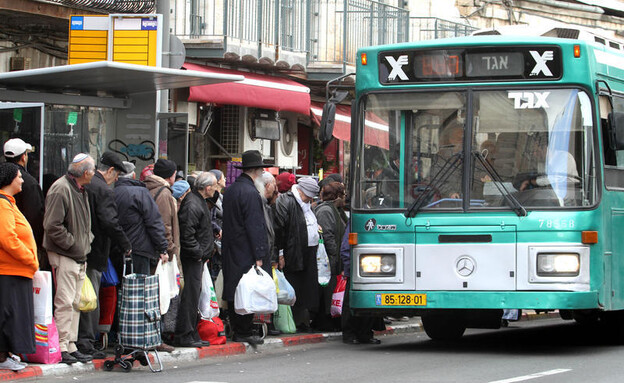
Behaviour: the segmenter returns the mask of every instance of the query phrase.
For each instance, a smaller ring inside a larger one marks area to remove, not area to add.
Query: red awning
[[[389,136],[387,123],[377,116],[367,112],[365,123],[365,134],[364,138],[365,144],[387,149],[389,148]],[[350,141],[351,127],[351,107],[343,105],[337,105],[333,134],[335,138],[345,141]],[[314,118],[315,116],[318,125],[322,117],[323,103],[316,102],[312,102],[311,111]]]
[[[191,70],[220,74],[233,74],[246,76],[244,80],[225,84],[216,84],[204,86],[191,86],[188,101],[210,103],[222,105],[236,105],[281,111],[289,111],[301,114],[308,115],[310,110],[310,89],[292,80],[264,75],[233,70],[185,63],[184,68]]]

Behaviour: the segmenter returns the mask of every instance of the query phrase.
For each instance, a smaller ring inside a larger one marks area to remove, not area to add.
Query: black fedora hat
[[[242,155],[242,165],[234,165],[235,168],[242,169],[262,168],[269,167],[273,167],[273,164],[267,164],[263,162],[262,155],[259,150],[247,150]]]

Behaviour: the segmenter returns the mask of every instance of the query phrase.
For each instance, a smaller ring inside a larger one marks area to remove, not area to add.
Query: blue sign
[[[84,17],[82,16],[72,16],[71,19],[71,24],[70,29],[73,30],[84,30]]]
[[[381,306],[381,294],[376,294],[375,297],[375,305],[380,306]]]
[[[158,26],[158,24],[157,19],[153,18],[142,18],[141,23],[141,30],[157,30]]]

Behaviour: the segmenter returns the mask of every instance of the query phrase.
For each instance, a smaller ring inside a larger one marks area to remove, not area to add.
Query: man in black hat
[[[270,274],[271,266],[266,225],[261,196],[254,183],[263,174],[263,168],[272,166],[263,163],[261,152],[255,150],[243,152],[242,166],[236,166],[244,171],[226,191],[223,200],[222,253],[224,282],[223,299],[228,302],[229,314],[233,332],[233,342],[247,342],[253,345],[262,344],[263,340],[257,336],[252,334],[253,320],[253,315],[240,315],[235,312],[234,299],[236,288],[242,276],[254,266],[261,267]]]
[[[131,254],[131,245],[123,229],[118,222],[118,215],[112,185],[117,180],[120,173],[125,171],[122,160],[113,152],[107,151],[102,154],[97,169],[90,183],[84,186],[88,195],[91,213],[91,230],[94,236],[91,246],[91,251],[87,256],[87,268],[86,273],[92,284],[98,296],[102,273],[107,270],[111,240],[126,254]],[[96,359],[104,358],[105,354],[96,350],[94,346],[99,325],[100,308],[98,303],[96,310],[86,313],[81,313],[77,346],[81,353],[91,355]]]

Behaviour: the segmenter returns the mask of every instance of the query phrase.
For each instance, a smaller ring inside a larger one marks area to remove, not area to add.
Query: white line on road
[[[551,370],[517,377],[488,382],[491,383],[511,383],[524,381],[537,378],[567,372],[572,370],[570,369],[555,369]]]

